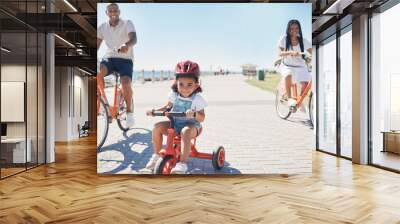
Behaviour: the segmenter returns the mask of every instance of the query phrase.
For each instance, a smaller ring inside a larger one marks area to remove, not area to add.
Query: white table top
[[[25,138],[7,138],[5,139],[1,139],[1,143],[17,143],[24,142],[25,140]],[[29,137],[27,140],[30,141]]]

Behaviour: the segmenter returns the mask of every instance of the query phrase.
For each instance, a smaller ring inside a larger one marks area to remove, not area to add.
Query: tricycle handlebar
[[[162,116],[177,117],[185,117],[186,115],[186,113],[184,112],[171,112],[157,111],[153,111],[152,114],[154,116]]]

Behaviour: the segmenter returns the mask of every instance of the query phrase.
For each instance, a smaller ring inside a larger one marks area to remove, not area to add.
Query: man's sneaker
[[[182,162],[178,162],[175,167],[171,170],[171,174],[186,174],[186,173],[188,169],[188,167],[186,163]]]
[[[282,95],[280,101],[280,102],[284,103],[288,101],[288,99],[287,95]]]
[[[133,113],[127,113],[126,119],[126,123],[127,127],[132,128],[134,126],[135,122],[134,116]]]
[[[288,106],[291,107],[296,107],[297,101],[295,99],[291,98],[289,99],[288,100]]]
[[[153,154],[149,161],[146,165],[145,168],[150,170],[154,170],[156,164],[158,159],[160,158],[160,155],[157,154]]]

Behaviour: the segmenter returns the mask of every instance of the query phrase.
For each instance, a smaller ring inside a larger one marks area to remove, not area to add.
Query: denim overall
[[[175,133],[180,134],[182,129],[186,126],[191,125],[195,125],[199,133],[201,126],[201,124],[197,120],[193,118],[179,117],[173,117]],[[190,109],[191,109],[192,102],[197,94],[193,94],[188,100],[181,100],[178,93],[173,104],[173,106],[171,112],[185,112]]]

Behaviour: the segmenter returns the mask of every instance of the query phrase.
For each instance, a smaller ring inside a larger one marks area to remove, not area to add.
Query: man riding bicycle
[[[127,116],[126,125],[131,128],[134,124],[134,121],[132,99],[133,93],[131,83],[132,85],[133,65],[133,47],[137,42],[136,32],[133,23],[129,20],[123,20],[119,18],[120,12],[118,5],[116,3],[112,3],[107,6],[106,13],[110,20],[100,25],[97,30],[97,50],[101,46],[103,39],[107,47],[106,53],[100,63],[100,69],[97,74],[97,78],[98,85],[104,88],[104,77],[115,72],[116,72],[120,75],[123,95],[127,106]]]

